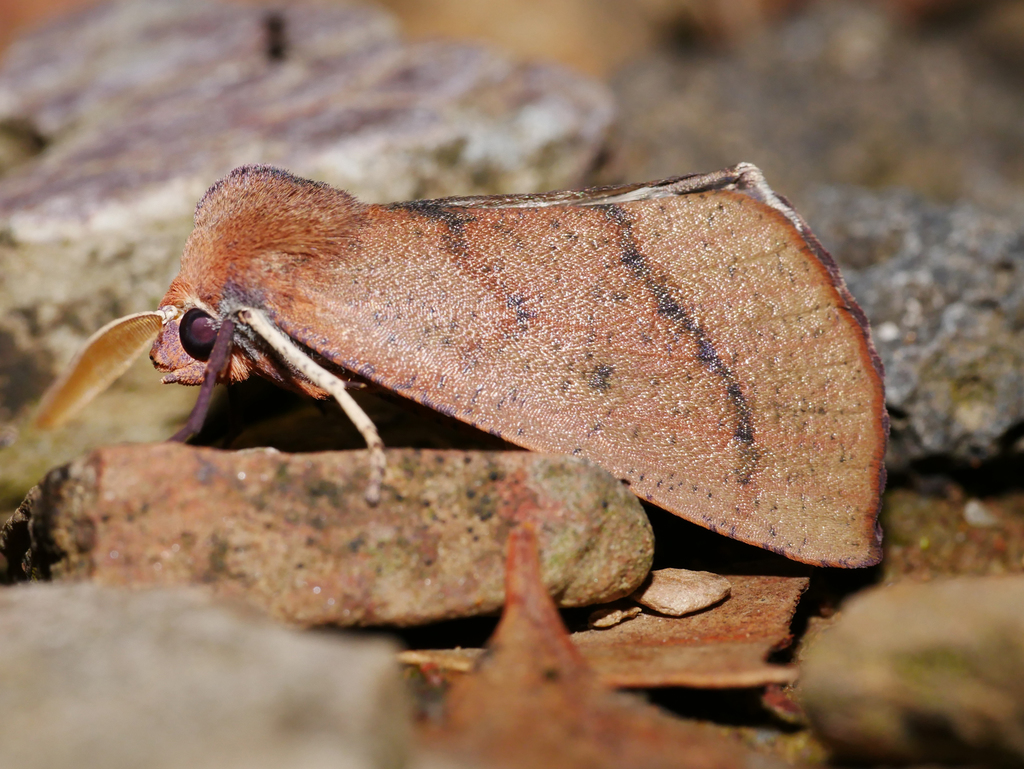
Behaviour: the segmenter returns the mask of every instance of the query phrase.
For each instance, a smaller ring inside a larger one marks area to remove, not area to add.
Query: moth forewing
[[[347,391],[345,382],[316,363],[258,309],[244,308],[237,312],[238,321],[248,326],[265,341],[284,362],[333,397],[363,437],[370,451],[371,472],[369,484],[365,494],[367,503],[373,505],[379,503],[386,462],[383,443],[373,422]]]
[[[125,372],[139,355],[152,344],[167,316],[166,311],[151,311],[132,314],[112,321],[93,334],[63,373],[46,392],[33,421],[36,428],[53,429],[63,425]]]

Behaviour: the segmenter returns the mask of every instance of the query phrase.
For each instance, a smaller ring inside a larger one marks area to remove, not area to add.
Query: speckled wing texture
[[[308,283],[301,292],[267,289],[262,295],[267,314],[289,335],[331,361],[390,390],[528,448],[585,457],[629,483],[635,494],[701,526],[808,563],[849,567],[875,564],[881,555],[876,516],[885,475],[883,459],[888,430],[881,369],[863,314],[847,290],[833,261],[790,207],[770,191],[756,168],[745,163],[727,171],[645,185],[538,196],[450,199],[368,207],[355,258],[335,261],[327,277]]]
[[[163,316],[157,312],[142,312],[119,318],[107,324],[89,338],[83,348],[45,395],[34,418],[36,427],[52,429],[64,424],[126,371],[137,357],[150,346],[162,326]]]

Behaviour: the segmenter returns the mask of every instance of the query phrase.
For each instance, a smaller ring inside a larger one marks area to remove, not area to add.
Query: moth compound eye
[[[207,361],[212,351],[217,335],[217,330],[214,324],[214,319],[204,311],[197,308],[192,308],[185,313],[179,325],[179,335],[182,346],[187,353],[196,360]]]

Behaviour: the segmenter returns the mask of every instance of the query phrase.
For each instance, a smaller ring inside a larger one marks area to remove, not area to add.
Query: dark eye
[[[208,361],[213,348],[217,334],[213,318],[202,310],[193,307],[185,313],[179,325],[179,336],[183,348],[192,358],[202,361]]]

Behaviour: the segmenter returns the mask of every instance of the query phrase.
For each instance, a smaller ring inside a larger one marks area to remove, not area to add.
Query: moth
[[[883,460],[888,431],[881,366],[863,313],[847,289],[836,265],[797,213],[769,188],[757,167],[744,163],[723,171],[648,183],[541,194],[451,198],[369,206],[342,191],[268,166],[241,166],[210,188],[198,205],[180,269],[157,310],[121,318],[99,331],[45,398],[37,422],[49,425],[66,418],[125,369],[152,340],[151,359],[165,382],[202,386],[194,412],[179,438],[199,429],[215,382],[239,382],[254,374],[314,398],[335,397],[366,438],[374,471],[368,497],[378,495],[385,459],[376,429],[345,389],[352,382],[371,383],[532,450],[579,455],[611,471],[642,498],[707,528],[807,563],[851,567],[875,564],[881,556],[877,516],[885,475]]]

